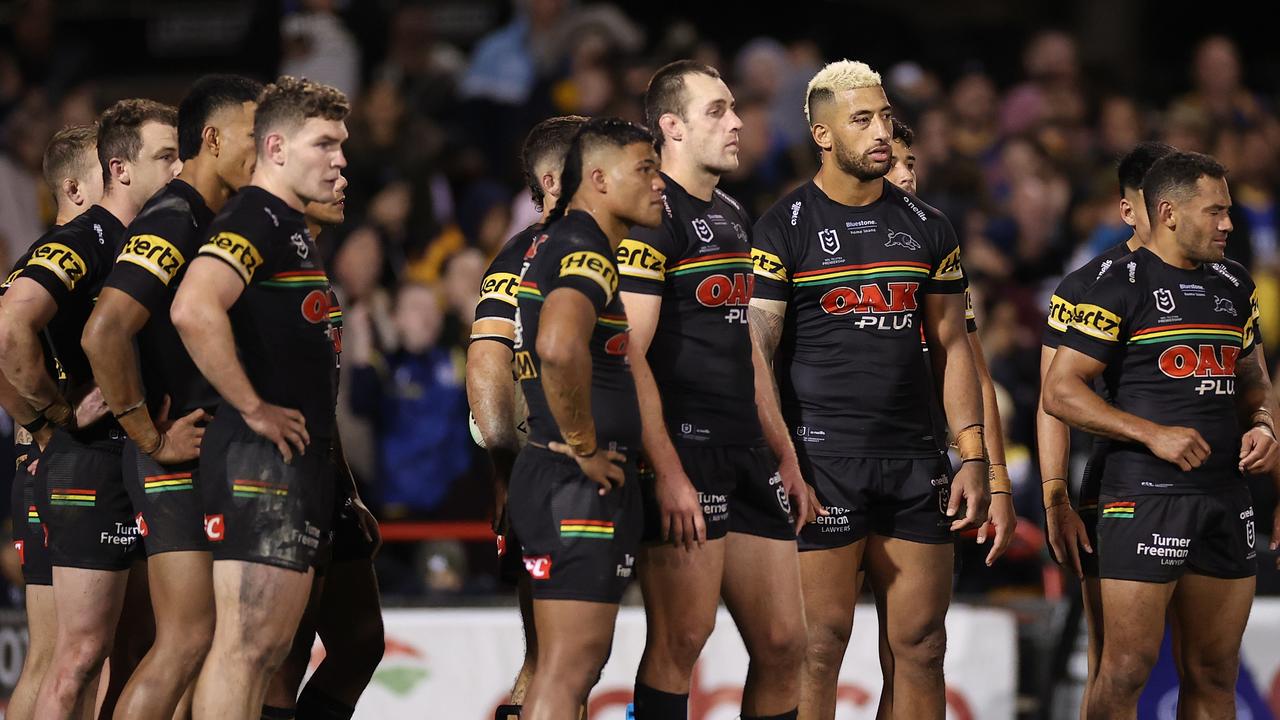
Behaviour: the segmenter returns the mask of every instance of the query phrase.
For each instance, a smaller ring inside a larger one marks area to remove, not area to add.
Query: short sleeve
[[[60,233],[41,243],[33,249],[30,257],[21,272],[21,276],[34,280],[48,291],[59,306],[75,295],[76,290],[93,286],[92,275],[98,270],[94,264],[97,258],[88,240],[73,233]]]
[[[763,215],[753,228],[752,249],[752,259],[754,267],[754,283],[753,296],[763,299],[788,301],[791,295],[792,279],[795,259],[790,247],[787,229],[778,219],[778,213],[772,211]]]
[[[207,241],[199,248],[198,255],[211,257],[222,261],[235,270],[246,286],[256,279],[268,275],[262,270],[270,262],[272,249],[268,226],[265,219],[258,225],[241,221],[241,217],[231,216],[223,223],[215,224]]]
[[[1261,322],[1257,289],[1251,281],[1242,290],[1247,291],[1248,297],[1247,301],[1248,317],[1243,328],[1242,355],[1248,355],[1255,347],[1263,344],[1260,330]]]
[[[967,286],[961,260],[961,254],[957,236],[949,221],[944,217],[939,216],[931,226],[933,230],[931,242],[934,255],[929,280],[926,286],[926,292],[937,294],[954,294],[964,292]]]
[[[620,278],[621,291],[655,295],[662,295],[665,286],[668,263],[679,259],[679,251],[669,223],[664,219],[663,225],[653,228],[639,226],[632,228],[627,238],[623,239],[618,248],[617,259]]]
[[[1054,290],[1050,298],[1048,311],[1042,334],[1042,346],[1056,350],[1069,330],[1074,314],[1078,294],[1074,281],[1074,275],[1067,275]]]
[[[167,306],[174,281],[187,260],[190,249],[185,252],[174,243],[159,234],[139,233],[130,236],[117,257],[106,282],[106,286],[115,288],[129,295],[154,314]]]
[[[483,277],[476,309],[475,320],[495,319],[514,322],[517,308],[516,291],[520,281],[520,275],[525,247],[521,236],[516,236],[501,250],[488,267]]]
[[[1060,345],[1077,350],[1105,364],[1109,364],[1126,342],[1131,328],[1131,320],[1127,315],[1135,310],[1132,300],[1133,285],[1126,282],[1120,273],[1107,273],[1083,293],[1074,310],[1069,328]]]
[[[590,245],[565,242],[560,252],[553,252],[546,257],[545,261],[553,262],[554,266],[545,268],[542,274],[547,287],[539,288],[545,298],[558,288],[572,288],[587,296],[594,306],[597,315],[603,312],[616,296],[619,286],[618,271],[613,259],[607,255],[608,247],[597,249]]]

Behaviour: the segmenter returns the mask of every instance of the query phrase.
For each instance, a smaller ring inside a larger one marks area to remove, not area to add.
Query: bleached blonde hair
[[[806,92],[805,113],[807,121],[812,125],[813,121],[811,109],[818,102],[830,99],[835,93],[848,90],[882,86],[881,75],[873,70],[865,63],[845,59],[827,64],[809,81]]]

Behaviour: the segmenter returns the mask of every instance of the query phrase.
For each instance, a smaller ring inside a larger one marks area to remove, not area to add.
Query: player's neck
[[[705,202],[711,201],[720,176],[710,172],[703,166],[690,160],[680,157],[675,152],[663,153],[662,162],[662,171],[682,188],[689,195]]]
[[[130,197],[127,188],[114,181],[106,191],[98,204],[110,213],[122,224],[126,226],[130,224],[140,209],[140,204],[135,203]]]
[[[1152,237],[1150,242],[1145,247],[1159,258],[1166,264],[1180,269],[1191,270],[1198,268],[1201,263],[1192,260],[1185,256],[1178,247],[1175,237],[1170,234],[1160,237]]]
[[[1129,252],[1134,252],[1143,247],[1147,244],[1135,231],[1126,242],[1126,246]]]
[[[64,225],[79,216],[87,208],[79,206],[68,200],[58,202],[57,213],[55,219],[54,224],[58,226]]]
[[[880,177],[865,182],[839,169],[833,161],[824,161],[814,178],[814,182],[832,201],[855,208],[868,205],[880,199],[883,193],[884,179]]]
[[[214,163],[199,155],[183,163],[183,169],[176,178],[191,186],[200,194],[208,208],[216,214],[221,210],[230,196],[231,190],[222,180],[217,173]]]
[[[251,184],[260,188],[274,195],[290,207],[300,212],[304,211],[304,202],[289,186],[283,177],[278,173],[265,170],[255,170],[252,177]]]
[[[306,218],[305,224],[309,234],[313,241],[315,242],[323,228],[319,223],[313,221],[309,218]]]
[[[569,206],[568,210],[580,210],[589,214],[608,238],[612,248],[616,250],[622,239],[629,233],[630,225],[622,220],[612,213],[603,209],[592,207],[588,202],[574,201]]]

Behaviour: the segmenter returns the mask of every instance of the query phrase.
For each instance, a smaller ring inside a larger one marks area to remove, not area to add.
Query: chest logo
[[[1215,309],[1214,307],[1215,312],[1220,312],[1228,314],[1234,317],[1238,315],[1237,311],[1229,298],[1223,298],[1215,295],[1214,297]]]
[[[295,233],[290,236],[290,241],[295,248],[297,255],[302,259],[307,259],[309,254],[309,249],[307,245],[306,240],[301,233]]]
[[[836,254],[840,249],[840,245],[838,233],[835,229],[828,228],[821,231],[818,234],[821,249],[826,253],[832,255]]]
[[[1171,313],[1175,308],[1175,303],[1173,295],[1171,291],[1165,288],[1161,288],[1153,292],[1156,302],[1156,309],[1163,313]]]
[[[885,242],[884,247],[901,247],[913,251],[918,251],[923,246],[910,235],[904,232],[895,231],[890,229],[888,232],[888,240]]]
[[[714,239],[714,234],[712,229],[706,220],[702,218],[697,218],[692,221],[692,225],[699,240],[705,243],[710,242]]]

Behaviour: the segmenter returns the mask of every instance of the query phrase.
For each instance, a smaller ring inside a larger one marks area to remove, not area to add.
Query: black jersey
[[[657,228],[635,227],[617,250],[621,290],[662,297],[659,318],[647,356],[661,395],[665,423],[675,445],[755,446],[763,440],[756,411],[751,343],[746,315],[754,283],[749,233],[750,222],[739,203],[717,189],[709,203],[692,196],[665,174],[663,223]]]
[[[588,213],[574,210],[568,213],[535,238],[526,254],[529,263],[518,289],[518,315],[515,347],[517,370],[529,409],[530,442],[540,445],[562,441],[561,433],[550,411],[541,383],[541,363],[535,349],[543,300],[558,288],[571,288],[584,294],[594,306],[597,318],[590,340],[592,368],[591,387],[591,410],[595,425],[598,445],[603,448],[615,447],[622,452],[639,449],[640,425],[638,402],[627,358],[628,325],[618,291],[618,272],[613,250],[608,239]]]
[[[329,319],[333,311],[331,289],[320,254],[306,227],[303,214],[263,188],[248,186],[231,199],[209,228],[209,240],[198,250],[199,255],[221,260],[234,269],[247,287],[229,311],[239,356],[255,391],[268,403],[302,411],[311,438],[332,438],[335,434],[335,416],[337,385],[337,337]]]
[[[93,380],[92,370],[81,345],[83,329],[120,248],[124,234],[124,225],[111,213],[99,205],[94,205],[73,220],[52,230],[34,246],[20,276],[36,281],[51,295],[57,305],[57,311],[46,327],[47,337],[66,377],[66,386],[69,390],[83,388]],[[109,417],[84,431],[75,433],[77,439],[87,442],[120,428],[113,418]]]
[[[480,295],[477,303],[475,320],[494,319],[515,323],[517,308],[517,289],[524,267],[525,257],[533,241],[541,232],[541,224],[534,224],[510,238],[490,264],[483,277]],[[514,343],[502,335],[472,336],[473,341],[481,337],[498,341],[509,347]]]
[[[1191,427],[1198,431],[1213,450],[1205,464],[1185,474],[1175,466],[1154,456],[1143,444],[1113,441],[1108,444],[1101,492],[1110,495],[1212,492],[1244,483],[1238,466],[1241,432],[1235,398],[1235,369],[1257,345],[1258,314],[1253,283],[1244,267],[1229,260],[1189,270],[1172,267],[1144,247],[1114,262],[1098,281],[1083,293],[1061,345],[1086,354],[1107,365],[1103,377],[1114,406],[1121,410],[1162,425]]]
[[[148,201],[126,231],[126,241],[105,284],[127,294],[148,310],[151,316],[137,336],[142,376],[150,409],[156,413],[167,394],[171,402],[170,417],[181,417],[197,409],[214,410],[219,398],[196,367],[170,320],[170,305],[189,260],[194,258],[207,236],[206,232],[214,216],[199,193],[184,181],[175,179]]]
[[[783,413],[796,438],[810,454],[864,457],[930,457],[939,451],[930,419],[931,383],[923,382],[919,374],[927,371],[922,354],[923,296],[930,293],[959,294],[965,288],[959,248],[951,223],[938,211],[885,181],[881,198],[865,207],[844,206],[832,200],[811,181],[779,200],[756,224],[754,235],[755,297],[788,301],[784,329],[775,360]]]
[[[1053,349],[1058,348],[1070,325],[1077,305],[1085,292],[1117,261],[1130,253],[1127,242],[1115,245],[1063,277],[1054,291],[1051,300],[1041,345]]]
[[[40,334],[40,340],[44,357],[46,372],[55,380],[62,392],[66,393],[66,375],[57,359],[53,349],[47,327]],[[0,286],[0,298],[4,295],[15,280],[21,276],[34,250],[42,244],[58,228],[55,227],[33,243],[16,262]]]

